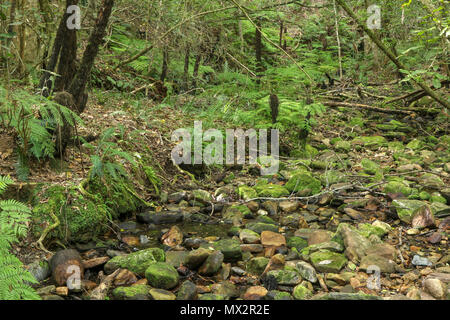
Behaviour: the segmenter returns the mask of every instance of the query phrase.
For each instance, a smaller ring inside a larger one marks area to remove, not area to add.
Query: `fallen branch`
[[[107,276],[102,279],[100,285],[94,289],[90,295],[90,300],[105,300],[107,293],[113,282],[115,278],[121,270],[122,269],[118,269],[111,274]],[[100,277],[104,274],[101,270],[99,273],[99,277]]]
[[[410,115],[414,113],[415,112],[403,110],[395,110],[387,109],[361,104],[351,103],[332,101],[327,101],[322,103],[326,106],[333,107],[342,107],[355,108],[364,109],[377,112],[391,114],[395,114]]]

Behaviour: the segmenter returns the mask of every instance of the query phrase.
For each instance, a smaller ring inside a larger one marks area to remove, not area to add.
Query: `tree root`
[[[46,228],[45,229],[38,240],[37,239],[36,243],[42,251],[46,252],[47,253],[53,253],[48,250],[47,250],[43,244],[43,242],[48,234],[49,233],[60,225],[60,222],[57,216],[52,212],[50,212],[50,216],[51,216],[54,222],[54,223]],[[63,207],[64,206],[61,206],[61,211]]]

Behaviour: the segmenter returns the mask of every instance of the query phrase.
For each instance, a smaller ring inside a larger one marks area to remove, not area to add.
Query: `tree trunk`
[[[169,57],[169,53],[167,48],[166,47],[163,51],[163,62],[161,74],[160,79],[164,84],[164,82],[167,76],[168,71]]]
[[[183,80],[183,88],[186,92],[188,90],[189,84],[188,85],[189,77],[189,72],[190,54],[190,49],[189,45],[187,45],[185,51],[184,71]]]
[[[257,80],[257,84],[260,84],[260,79],[262,76],[263,71],[262,56],[262,44],[261,25],[261,20],[257,18],[256,22],[256,26],[257,26],[255,33],[255,48],[256,62],[257,66],[256,67],[256,71],[258,79]]]
[[[42,91],[42,95],[46,97],[50,95],[53,90],[53,85],[50,79],[51,75],[55,70],[58,63],[58,59],[61,53],[63,45],[68,43],[65,39],[66,33],[72,31],[67,29],[66,22],[70,15],[67,12],[67,7],[71,5],[77,5],[79,0],[67,0],[64,13],[60,21],[58,28],[53,45],[52,49],[52,53],[48,63],[47,68],[42,75],[40,80],[39,87]]]
[[[193,88],[196,88],[197,86],[197,82],[199,69],[201,61],[202,56],[200,55],[202,54],[198,54],[196,57],[195,63],[194,64],[193,77],[192,84]]]
[[[101,8],[97,16],[97,19],[92,32],[89,38],[87,46],[82,59],[81,64],[69,88],[68,92],[72,94],[75,100],[77,107],[77,111],[79,115],[84,111],[87,101],[87,95],[84,91],[87,83],[90,76],[94,61],[98,53],[100,45],[106,33],[106,29],[112,10],[114,4],[114,0],[103,0]]]
[[[279,46],[281,47],[283,44],[283,34],[284,30],[283,21],[280,21],[280,25],[279,38]]]

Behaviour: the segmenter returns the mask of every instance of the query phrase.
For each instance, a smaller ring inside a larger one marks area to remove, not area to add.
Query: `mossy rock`
[[[383,300],[383,298],[379,296],[374,295],[370,295],[362,293],[350,293],[336,292],[332,292],[330,293],[320,294],[313,297],[312,296],[312,300]]]
[[[247,223],[245,227],[259,234],[261,234],[262,231],[267,231],[278,232],[278,226],[274,225],[275,224],[256,222],[250,222],[252,223]]]
[[[362,158],[361,164],[364,170],[364,172],[369,174],[374,175],[380,170],[380,166],[376,163],[375,162],[365,158],[363,160]]]
[[[358,230],[361,234],[367,238],[368,238],[373,235],[375,235],[381,238],[387,233],[383,228],[379,227],[367,223],[363,223],[358,225]]]
[[[396,210],[399,219],[406,223],[411,223],[413,216],[414,212],[426,204],[425,202],[417,200],[395,199],[392,203]]]
[[[110,209],[113,218],[115,219],[124,214],[136,212],[139,208],[143,207],[143,200],[138,198],[137,197],[137,193],[131,182],[123,180],[117,180],[106,177],[105,180],[100,181],[99,177],[89,181],[89,182],[85,188],[87,192],[97,198],[101,199],[101,202],[106,204]]]
[[[252,188],[248,186],[244,185],[237,187],[237,193],[239,196],[240,197],[245,200],[249,200],[255,198],[257,198],[258,195],[256,191]]]
[[[86,197],[81,194],[76,187],[71,187],[67,189],[61,186],[52,186],[38,197],[36,196],[36,202],[33,209],[33,233],[39,236],[43,231],[42,225],[46,222],[53,225],[54,221],[48,212],[55,214],[59,220],[60,224],[57,228],[49,233],[46,239],[56,238],[63,241],[84,242],[88,242],[107,231],[107,226],[111,217],[111,210],[103,201],[100,197]],[[66,201],[70,198],[70,202]]]
[[[179,280],[179,276],[177,270],[172,266],[166,263],[162,262],[154,262],[148,266],[145,272],[145,276],[151,286],[156,288],[163,289],[172,289],[177,285]]]
[[[338,141],[335,145],[335,149],[340,152],[349,152],[351,149],[351,143],[348,141]]]
[[[198,301],[199,300],[228,300],[228,298],[226,296],[218,294],[206,293],[199,295]]]
[[[363,136],[361,137],[357,137],[353,139],[352,144],[363,144],[364,146],[365,147],[370,149],[373,150],[377,149],[387,144],[387,139],[381,136]]]
[[[322,184],[323,185],[330,185],[345,182],[349,181],[348,180],[347,176],[343,173],[335,170],[329,170],[319,177]]]
[[[232,262],[239,261],[242,257],[242,251],[240,247],[241,243],[237,240],[231,239],[224,239],[218,241],[213,244],[214,249],[221,251],[224,256],[224,261],[227,262]]]
[[[405,148],[404,144],[402,142],[398,141],[388,142],[388,149],[391,151],[396,152],[403,151]]]
[[[277,284],[279,285],[290,286],[294,286],[300,283],[302,279],[300,275],[297,271],[289,270],[272,270],[267,273],[268,277],[272,276],[277,280]]]
[[[445,204],[447,204],[447,200],[439,193],[433,193],[430,198],[430,201],[433,202],[437,202]]]
[[[384,186],[384,192],[387,193],[399,193],[399,192],[406,196],[408,196],[412,194],[413,193],[413,189],[409,187],[409,186],[406,182],[402,181],[390,181],[389,183]]]
[[[202,203],[208,203],[214,200],[213,199],[212,195],[209,192],[204,190],[199,189],[197,190],[192,191],[192,197],[194,201],[198,201]]]
[[[153,301],[154,300],[167,300],[171,301],[172,300],[176,300],[176,295],[169,291],[161,289],[151,289],[149,292],[149,294]]]
[[[293,297],[297,300],[305,300],[311,297],[312,295],[312,291],[302,285],[298,285],[294,288],[293,293]]]
[[[295,248],[299,251],[300,251],[308,246],[307,240],[303,239],[304,238],[294,236],[287,239],[287,247],[290,248]]]
[[[304,149],[298,149],[291,151],[290,155],[293,157],[303,159],[307,159],[314,158],[319,152],[317,149],[308,144],[306,144]]]
[[[413,140],[409,142],[406,146],[408,148],[414,150],[418,150],[422,148],[423,148],[423,142],[417,139],[413,139]]]
[[[232,182],[235,178],[235,176],[233,172],[231,173],[223,179],[223,182],[226,184],[228,184]]]
[[[318,251],[311,254],[310,257],[312,263],[316,270],[320,272],[334,273],[338,273],[344,266],[347,262],[346,257],[342,254],[332,252],[328,251]]]
[[[256,275],[261,275],[269,262],[269,259],[265,257],[258,257],[248,260],[246,268],[248,273]]]
[[[150,286],[142,284],[138,285],[135,285],[127,287],[123,287],[125,286],[115,288],[112,292],[112,294],[115,299],[122,300],[149,300],[150,296],[149,297],[149,292],[151,288]]]
[[[123,256],[117,256],[113,258],[106,263],[104,267],[105,272],[109,274],[113,272],[119,268],[124,268],[129,270],[143,277],[147,268],[152,264],[156,262],[165,262],[165,254],[163,250],[159,248],[150,248],[148,249],[142,250]]]
[[[280,185],[274,184],[268,184],[264,185],[256,185],[254,188],[256,191],[259,197],[264,197],[277,198],[289,196],[289,191],[284,187]]]
[[[316,194],[321,191],[322,185],[320,181],[312,176],[311,174],[304,172],[305,173],[300,173],[293,176],[286,184],[286,189],[290,192],[299,192],[309,190],[311,194]]]

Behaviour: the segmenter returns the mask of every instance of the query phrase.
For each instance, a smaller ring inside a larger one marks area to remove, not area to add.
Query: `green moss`
[[[158,248],[150,248],[148,249],[142,250],[123,256],[117,256],[113,258],[107,262],[104,268],[107,273],[111,273],[119,268],[124,268],[129,270],[139,275],[143,276],[147,268],[152,264],[156,262],[165,262],[165,254],[163,250]]]
[[[129,182],[117,180],[114,180],[110,178],[105,181],[102,181],[97,177],[92,180],[90,180],[88,186],[86,187],[86,191],[102,200],[102,203],[106,204],[113,214],[113,218],[116,218],[123,214],[137,211],[142,205],[142,200],[138,198],[134,189],[133,185]]]
[[[304,300],[312,296],[312,291],[307,288],[301,285],[297,285],[294,289],[293,291],[293,295],[296,300]]]
[[[265,257],[257,257],[249,260],[247,264],[247,271],[251,274],[257,275],[261,275],[269,262],[269,259]]]
[[[402,181],[390,181],[386,186],[385,184],[384,191],[386,193],[399,193],[399,192],[406,196],[407,196],[411,195],[413,191],[406,182]]]
[[[322,187],[321,182],[313,177],[311,174],[304,172],[305,173],[300,173],[295,175],[290,179],[289,180],[286,185],[286,189],[290,192],[297,192],[309,190],[311,194],[315,194],[319,193]]]
[[[320,272],[327,272],[338,273],[347,262],[347,260],[344,255],[328,251],[318,251],[310,255],[311,261],[316,270]]]
[[[360,233],[367,238],[374,234],[375,235],[379,236],[380,238],[384,236],[387,232],[383,229],[379,227],[366,223],[361,223],[363,224],[359,224],[358,228]]]
[[[304,239],[303,238],[294,236],[287,239],[287,247],[290,248],[295,248],[299,251],[308,246],[307,241]]]
[[[145,272],[145,275],[150,285],[156,288],[165,289],[170,289],[176,286],[179,280],[179,276],[177,270],[172,266],[166,263],[162,262],[156,262],[149,265]]]
[[[149,294],[150,286],[141,284],[142,285],[136,285],[128,287],[119,287],[115,289],[112,291],[112,295],[117,299],[122,300],[145,300],[149,298]]]
[[[44,229],[47,223],[52,224],[54,223],[49,213],[53,212],[58,218],[61,224],[47,236],[47,241],[51,238],[77,242],[87,242],[95,238],[107,230],[108,221],[111,217],[111,211],[98,197],[86,198],[80,193],[76,187],[65,188],[61,186],[52,186],[39,196],[39,203],[37,199],[33,211],[33,231],[36,235],[40,235]]]
[[[244,185],[237,187],[237,192],[239,196],[240,197],[245,200],[247,200],[252,199],[257,197],[257,192],[252,188],[248,186]]]
[[[256,184],[255,189],[259,197],[265,197],[278,198],[282,197],[287,196],[290,194],[288,190],[284,187],[279,185],[273,184],[267,184],[265,185],[257,185]]]

